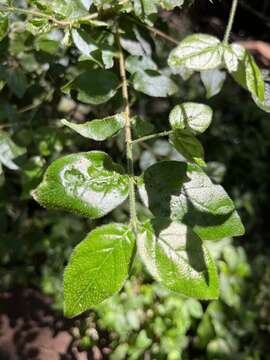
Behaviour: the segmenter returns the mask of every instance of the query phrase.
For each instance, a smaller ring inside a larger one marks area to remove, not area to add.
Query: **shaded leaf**
[[[154,278],[165,286],[174,291],[179,292],[185,295],[201,299],[216,299],[219,294],[219,285],[217,272],[215,264],[209,252],[201,240],[191,229],[184,225],[177,222],[171,222],[167,219],[158,219],[149,221],[139,228],[139,232],[137,241],[139,254],[149,272]]]
[[[197,133],[203,133],[209,126],[212,120],[213,112],[209,106],[203,104],[188,102],[180,105],[176,105],[171,111],[169,117],[170,124],[173,129],[183,129],[188,128]]]
[[[94,229],[74,250],[69,263],[64,274],[64,309],[66,317],[73,317],[94,306],[97,305],[119,291],[122,287],[128,275],[132,261],[135,248],[135,237],[131,230],[126,226],[121,224],[110,224]]]
[[[171,67],[184,66],[189,69],[201,71],[206,70],[217,68],[222,65],[222,55],[223,49],[221,44],[219,40],[215,37],[209,35],[203,34],[194,34],[185,38],[171,53],[169,57],[168,62]]]
[[[114,163],[106,153],[98,151],[91,151],[93,152],[80,153],[68,155],[53,162],[46,171],[43,181],[33,193],[34,198],[43,206],[54,209],[61,209],[92,218],[99,218],[105,215],[118,206],[128,197],[128,176],[122,174],[123,171],[120,165]]]
[[[134,89],[152,97],[165,97],[170,96],[176,93],[178,89],[176,83],[167,76],[160,73],[156,71],[150,70],[140,71],[135,74],[133,78],[133,83]]]
[[[218,94],[221,90],[223,86],[224,82],[226,78],[226,73],[217,69],[212,69],[214,70],[209,70],[201,72],[200,76],[204,86],[206,90],[206,95],[207,99],[208,99]]]
[[[79,101],[89,104],[97,105],[106,102],[113,97],[116,93],[119,82],[118,78],[113,72],[106,70],[97,69],[95,70],[89,70],[84,72],[63,87],[62,91],[67,94],[73,89],[77,91],[78,93],[77,97]]]
[[[183,155],[188,161],[195,162],[199,165],[202,166],[206,166],[206,165],[203,159],[204,159],[204,151],[203,147],[200,142],[189,130],[176,130],[170,137],[170,141],[179,153]]]
[[[102,141],[110,137],[116,133],[125,126],[125,118],[123,113],[120,113],[113,116],[107,117],[103,119],[97,119],[87,122],[83,124],[78,124],[72,123],[64,119],[63,118],[62,123],[75,131],[81,135],[87,138],[98,141]]]
[[[245,231],[232,201],[228,195],[220,185],[213,184],[210,179],[198,165],[175,161],[163,161],[153,165],[145,171],[139,184],[139,192],[144,204],[149,208],[155,217],[162,217],[169,218],[173,221],[179,221],[190,227],[202,240],[217,240],[225,237],[242,235]]]

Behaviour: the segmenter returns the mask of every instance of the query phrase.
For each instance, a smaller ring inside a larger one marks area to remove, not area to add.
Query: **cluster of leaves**
[[[177,73],[208,70],[202,74],[202,79],[208,90],[208,96],[218,93],[225,76],[219,69],[224,66],[237,82],[249,91],[260,107],[268,110],[267,88],[261,73],[250,54],[239,45],[230,45],[208,35],[192,35],[182,41],[170,54],[168,63],[172,69],[160,69],[154,59],[153,40],[147,30],[154,20],[160,5],[168,9],[183,5],[183,1],[121,1],[64,1],[56,0],[49,3],[44,1],[28,1],[29,8],[16,8],[9,4],[2,9],[2,40],[7,36],[9,22],[7,13],[17,13],[29,16],[30,20],[21,46],[27,47],[28,40],[32,38],[36,50],[52,55],[59,51],[74,51],[73,44],[81,56],[69,68],[66,76],[69,81],[62,86],[63,93],[93,108],[109,102],[111,109],[103,116],[79,125],[63,119],[62,123],[86,138],[95,141],[103,141],[114,135],[122,136],[121,132],[125,128],[128,166],[127,171],[103,151],[80,152],[62,157],[54,161],[46,171],[43,181],[33,193],[34,198],[42,205],[48,208],[66,210],[95,220],[103,217],[119,206],[129,197],[131,218],[129,223],[110,223],[94,229],[74,250],[64,275],[65,311],[66,316],[74,316],[100,303],[121,289],[130,272],[136,251],[149,272],[155,279],[170,289],[183,294],[201,299],[214,299],[218,297],[219,287],[216,265],[207,247],[206,242],[244,234],[243,226],[231,199],[221,186],[214,184],[205,172],[204,150],[197,137],[208,128],[212,120],[212,109],[207,105],[191,102],[178,103],[169,114],[170,129],[165,132],[170,138],[170,142],[179,154],[178,161],[161,161],[146,169],[142,175],[134,177],[132,161],[134,146],[130,137],[130,126],[139,134],[143,120],[130,116],[127,103],[123,113],[119,88],[123,87],[123,96],[127,96],[126,71],[130,74],[128,81],[134,93],[140,93],[153,97],[172,97],[178,93]],[[1,73],[2,87],[6,87],[19,98],[23,98],[28,86],[23,70],[10,68],[8,62]],[[4,145],[0,162],[14,170],[13,158],[24,153],[3,132]],[[139,222],[134,211],[135,203],[134,190],[135,184],[145,207],[149,209],[147,222]],[[151,138],[156,134],[150,134],[137,138],[134,143]],[[120,82],[118,64],[119,63],[122,83]],[[11,21],[11,27],[19,24]],[[125,60],[124,52],[129,54]]]
[[[147,278],[143,280],[140,265],[136,264],[135,271],[125,285],[125,291],[100,305],[96,308],[97,314],[91,314],[81,325],[79,329],[81,350],[97,345],[102,351],[103,331],[109,331],[107,342],[104,346],[110,349],[110,359],[140,359],[143,355],[151,358],[184,359],[189,359],[192,354],[196,354],[196,359],[256,359],[256,354],[260,355],[252,345],[244,347],[243,343],[248,344],[249,339],[254,339],[253,332],[256,325],[256,316],[251,315],[249,305],[244,303],[243,298],[248,290],[247,284],[251,281],[250,270],[244,249],[240,247],[234,247],[229,239],[225,239],[218,243],[210,243],[211,252],[218,262],[222,292],[219,300],[202,305],[198,300],[190,298],[188,299],[169,291],[158,283],[151,284],[147,283]]]

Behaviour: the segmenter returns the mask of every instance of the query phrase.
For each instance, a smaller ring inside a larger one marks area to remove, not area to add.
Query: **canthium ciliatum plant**
[[[9,17],[15,13],[26,17],[27,27],[34,34],[49,33],[55,28],[63,32],[62,46],[75,47],[80,55],[78,60],[80,64],[70,80],[61,90],[66,94],[71,94],[80,102],[95,106],[104,104],[122,90],[122,106],[118,113],[108,113],[106,117],[96,119],[80,124],[63,119],[61,123],[84,137],[99,142],[106,140],[120,132],[124,132],[126,151],[126,167],[124,168],[103,151],[91,151],[71,154],[55,160],[48,168],[41,183],[32,194],[37,202],[47,208],[64,210],[93,219],[101,218],[129,199],[130,223],[111,223],[95,228],[86,237],[74,250],[64,273],[64,309],[66,316],[73,317],[105,300],[121,289],[131,270],[136,253],[154,279],[173,291],[200,299],[216,299],[219,295],[219,282],[216,267],[204,241],[215,241],[227,237],[243,235],[244,229],[233,202],[222,187],[213,183],[205,172],[204,150],[197,136],[206,131],[212,121],[213,111],[208,105],[194,102],[179,103],[170,110],[167,130],[160,133],[149,134],[134,138],[139,121],[131,108],[130,94],[141,93],[151,97],[172,97],[178,92],[177,75],[187,78],[194,72],[199,72],[209,98],[219,92],[228,73],[241,86],[249,92],[258,106],[266,111],[270,111],[269,90],[261,72],[250,53],[240,45],[229,41],[238,1],[233,0],[228,24],[223,40],[206,34],[191,34],[179,42],[152,26],[160,8],[168,10],[186,5],[183,0],[33,0],[24,2],[24,7],[15,7],[12,1],[1,2],[1,31],[3,35],[8,28]],[[163,161],[155,163],[141,174],[134,174],[134,145],[161,136],[168,136],[171,145],[182,155],[182,161]],[[155,61],[148,40],[151,36],[160,37],[173,46],[168,58],[169,69],[160,69]],[[137,219],[136,202],[140,200],[149,210],[149,219],[143,223]]]

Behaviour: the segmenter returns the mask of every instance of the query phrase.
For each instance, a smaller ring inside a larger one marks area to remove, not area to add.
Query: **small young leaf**
[[[144,71],[140,71],[135,74],[133,78],[133,83],[134,89],[152,97],[165,97],[173,95],[177,92],[178,88],[175,82],[167,76],[162,74],[157,71],[151,70]]]
[[[119,291],[122,287],[129,273],[133,258],[136,243],[134,234],[127,226],[115,223],[99,227],[93,230],[74,250],[69,263],[64,274],[64,312],[67,317],[73,317],[100,303]]]
[[[215,37],[209,35],[203,34],[195,34],[187,37],[172,51],[169,57],[168,62],[169,66],[176,67],[182,65],[189,69],[200,71],[213,69],[219,67],[222,63],[222,58],[223,48],[219,40]]]
[[[188,161],[195,162],[199,165],[202,166],[206,166],[206,165],[203,159],[204,157],[204,151],[203,147],[197,138],[192,134],[190,130],[176,130],[170,137],[170,141],[179,153],[181,153]]]
[[[189,228],[184,225],[177,222],[172,222],[168,219],[157,219],[149,221],[139,228],[139,232],[137,242],[140,256],[150,274],[158,281],[168,288],[174,291],[179,292],[187,296],[203,299],[216,299],[219,294],[219,284],[216,266],[209,252],[198,236]]]
[[[225,237],[242,235],[245,231],[232,201],[228,195],[220,185],[214,185],[209,178],[198,165],[175,161],[163,161],[153,165],[145,171],[139,185],[139,192],[144,204],[149,208],[155,217],[162,217],[171,218],[172,221],[179,221],[190,227],[202,240],[218,240]]]
[[[214,70],[210,70],[204,71],[200,73],[201,79],[206,90],[206,95],[207,99],[208,99],[218,94],[221,90],[223,86],[224,82],[226,78],[226,73],[217,69],[212,69]]]
[[[128,176],[123,174],[122,167],[112,161],[112,160],[106,153],[98,151],[91,151],[91,152],[72,154],[61,158],[53,162],[46,171],[43,181],[33,193],[34,198],[43,206],[54,209],[61,209],[72,212],[95,219],[102,217],[121,204],[128,197]]]
[[[183,129],[187,128],[190,129],[196,133],[203,133],[209,126],[211,122],[213,114],[212,109],[208,106],[203,104],[188,102],[180,105],[176,105],[172,110],[169,115],[169,119],[172,129]]]
[[[5,132],[0,130],[0,165],[1,167],[1,163],[8,168],[12,170],[18,170],[19,168],[17,164],[15,164],[13,160],[25,153],[25,149],[16,145],[11,139],[8,133]]]
[[[119,82],[118,77],[111,71],[98,69],[85,71],[76,78],[67,84],[62,88],[62,91],[67,94],[73,89],[78,92],[78,100],[85,103],[94,105],[98,105],[106,102],[113,97],[116,93]]]
[[[87,122],[83,124],[75,124],[63,119],[62,123],[75,131],[81,135],[87,138],[97,141],[102,141],[110,137],[116,133],[125,126],[125,118],[123,113],[119,113],[119,114],[101,119],[97,119]]]

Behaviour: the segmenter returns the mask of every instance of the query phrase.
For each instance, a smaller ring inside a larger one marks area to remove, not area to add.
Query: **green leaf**
[[[169,66],[176,67],[182,65],[189,69],[200,71],[213,69],[218,67],[222,65],[222,58],[223,48],[220,41],[215,37],[209,35],[203,34],[194,34],[185,38],[171,53],[168,60]]]
[[[103,33],[99,33],[97,39],[93,37],[88,33],[83,30],[72,29],[72,35],[73,41],[75,45],[82,55],[81,60],[91,60],[95,62],[101,66],[103,66],[107,69],[112,67],[114,62],[113,61],[114,57],[117,55],[115,50],[110,46],[106,42],[107,37]],[[100,38],[104,40],[102,42]]]
[[[270,113],[270,84],[266,83],[265,84],[265,91],[264,100],[262,101],[257,97],[254,95],[252,95],[254,101],[259,108],[264,111],[268,113]]]
[[[73,317],[102,302],[116,293],[121,289],[129,273],[133,258],[136,243],[134,234],[127,226],[120,224],[109,224],[93,230],[75,249],[64,274],[64,312],[67,317]]]
[[[203,133],[209,126],[212,120],[213,112],[209,106],[202,104],[189,102],[178,105],[175,106],[170,113],[169,118],[170,124],[173,129],[183,129],[187,128],[197,133]]]
[[[221,90],[223,86],[224,82],[226,78],[226,73],[217,69],[212,69],[214,70],[209,70],[201,72],[200,76],[204,86],[206,90],[206,95],[207,99],[208,99],[218,94]]]
[[[62,91],[67,94],[73,89],[78,92],[78,100],[85,103],[94,105],[98,105],[106,102],[113,97],[116,93],[119,81],[116,75],[112,71],[97,69],[95,70],[89,70],[84,72],[63,87]]]
[[[129,56],[126,60],[126,69],[129,73],[133,74],[139,71],[144,70],[157,70],[157,66],[150,57],[146,56]]]
[[[160,218],[148,222],[139,228],[139,232],[137,240],[139,254],[150,274],[158,281],[168,288],[174,291],[179,292],[187,296],[203,299],[214,299],[218,298],[219,292],[219,284],[217,272],[215,264],[209,252],[198,236],[189,228],[184,225],[177,222],[171,222],[167,219],[161,219]]]
[[[249,91],[261,101],[265,100],[264,99],[265,89],[263,77],[261,72],[257,65],[252,56],[248,51],[244,49],[239,46],[234,45],[234,47],[231,47],[230,52],[227,47],[224,53],[224,58],[226,66],[228,70],[236,81],[242,86]],[[229,54],[232,56],[229,59]]]
[[[28,85],[26,77],[23,71],[17,68],[6,69],[5,67],[1,66],[0,69],[0,79],[6,81],[9,88],[12,92],[14,94],[19,98],[23,97],[27,89]]]
[[[8,16],[3,16],[5,15],[0,14],[0,41],[1,41],[5,38],[8,33],[8,29],[9,23]]]
[[[90,152],[72,154],[61,158],[53,162],[46,171],[43,181],[33,193],[34,198],[43,206],[54,209],[61,209],[92,218],[99,218],[107,214],[121,204],[128,197],[128,176],[123,174],[122,167],[112,161],[112,160],[106,153],[98,151],[92,151]]]
[[[204,157],[204,151],[203,147],[197,138],[188,130],[176,130],[170,137],[170,141],[179,153],[183,155],[188,161],[195,162],[199,165],[203,166],[207,166],[206,165],[203,159]]]
[[[176,7],[182,7],[182,4],[183,6],[185,0],[161,0],[161,6],[167,10],[171,10],[175,8]]]
[[[52,39],[49,35],[44,34],[39,36],[35,39],[35,47],[37,51],[43,51],[47,53],[52,55],[56,53],[60,46],[60,42],[57,40]]]
[[[139,186],[139,192],[144,204],[149,208],[155,217],[162,217],[169,218],[173,221],[179,221],[190,227],[202,240],[216,240],[232,236],[243,235],[244,229],[233,203],[229,196],[221,186],[213,184],[210,179],[198,165],[175,161],[164,161],[155,164],[148,168],[140,179]]]
[[[1,163],[8,168],[12,170],[18,170],[19,168],[17,164],[15,164],[13,160],[22,155],[25,153],[25,149],[16,145],[11,139],[8,133],[5,132],[0,130],[0,166],[1,168]]]
[[[125,126],[125,117],[123,113],[120,113],[115,115],[101,119],[97,119],[87,122],[83,124],[75,124],[63,119],[62,123],[75,131],[81,135],[87,138],[98,141],[102,141],[110,137],[116,133]]]
[[[76,17],[86,16],[89,14],[88,12],[89,8],[88,5],[86,8],[87,3],[91,3],[87,0],[50,0],[49,2],[46,0],[38,0],[39,3],[47,13],[54,13],[58,15],[63,18],[74,19],[78,18]]]
[[[134,89],[152,97],[165,97],[170,96],[176,93],[178,89],[176,83],[167,76],[162,74],[157,71],[151,70],[144,71],[140,71],[135,74],[133,78],[133,83]]]
[[[225,45],[224,48],[224,55],[223,53],[224,58],[224,62],[227,69],[230,73],[233,72],[237,71],[239,65],[239,61],[244,58],[245,54],[245,50],[241,45],[237,44],[232,44],[228,45]]]

